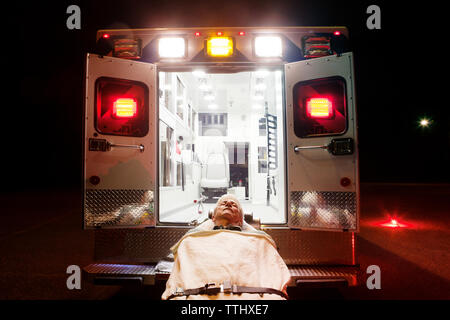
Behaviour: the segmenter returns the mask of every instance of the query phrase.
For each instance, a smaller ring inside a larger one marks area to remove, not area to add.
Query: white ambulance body
[[[169,249],[189,230],[206,219],[221,194],[233,193],[240,199],[248,222],[272,236],[292,274],[292,285],[304,286],[311,283],[357,285],[357,264],[355,249],[355,234],[359,229],[359,183],[353,58],[347,47],[348,30],[344,27],[304,27],[234,28],[100,30],[97,35],[99,53],[87,55],[85,84],[84,199],[84,228],[95,229],[95,262],[83,269],[87,278],[99,284],[134,282],[150,284],[167,279],[170,270]]]

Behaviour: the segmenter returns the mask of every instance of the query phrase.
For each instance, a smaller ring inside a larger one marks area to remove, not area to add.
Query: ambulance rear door
[[[156,174],[156,90],[156,67],[152,64],[92,54],[88,54],[86,62],[85,106],[84,175],[84,228],[139,227],[155,227],[155,199],[157,199]]]
[[[287,159],[288,187],[288,224],[290,228],[335,231],[358,231],[359,225],[359,188],[357,140],[353,68],[352,52],[339,55],[329,56],[285,64],[286,90]]]

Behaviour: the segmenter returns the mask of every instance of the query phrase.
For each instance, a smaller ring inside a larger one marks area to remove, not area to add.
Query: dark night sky
[[[3,94],[10,101],[6,113],[6,138],[2,159],[7,169],[2,186],[4,190],[70,188],[81,188],[82,113],[83,103],[83,66],[85,54],[94,50],[96,30],[106,28],[237,26],[318,26],[343,25],[349,28],[355,59],[357,102],[359,125],[361,181],[430,182],[450,182],[450,120],[445,86],[447,81],[444,65],[447,54],[444,48],[447,38],[439,35],[438,21],[445,21],[443,6],[430,7],[418,2],[407,2],[394,6],[384,1],[280,1],[139,1],[135,0],[113,1],[73,1],[56,2],[34,1],[19,2],[13,9],[2,12],[8,24],[3,27],[3,60],[7,66],[11,86],[4,87]],[[75,3],[81,7],[81,30],[67,30],[66,25],[66,7]],[[381,7],[382,30],[366,29],[366,9],[372,3]],[[428,116],[434,121],[432,127],[426,130],[418,129],[417,122],[420,116]]]

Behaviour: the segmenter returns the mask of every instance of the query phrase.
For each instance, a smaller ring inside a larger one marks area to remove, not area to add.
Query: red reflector
[[[343,187],[346,187],[350,185],[351,184],[351,180],[349,178],[345,177],[341,179],[340,182]]]
[[[308,117],[313,118],[320,118],[324,119],[329,118],[333,115],[332,101],[327,98],[309,98],[306,102],[306,110]]]
[[[130,118],[136,116],[137,110],[136,105],[137,107],[137,105],[135,100],[130,98],[119,98],[114,101],[113,106],[113,114],[115,117],[122,118]]]

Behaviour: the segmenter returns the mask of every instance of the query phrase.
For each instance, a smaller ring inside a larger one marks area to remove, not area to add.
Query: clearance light
[[[315,58],[324,56],[332,54],[331,45],[331,40],[329,36],[317,36],[311,35],[313,36],[307,36],[302,38],[302,45],[304,53],[304,58]]]
[[[136,116],[137,110],[137,105],[135,100],[130,98],[120,98],[116,100],[115,100],[113,104],[113,115],[118,118],[131,118],[135,116]]]
[[[162,58],[181,58],[185,56],[185,39],[183,38],[171,37],[169,38],[160,38],[159,41],[159,56]]]
[[[281,57],[282,53],[282,42],[280,37],[272,36],[261,36],[255,38],[255,52],[256,56],[261,57]]]
[[[341,34],[341,32],[339,31],[335,31],[333,34],[336,36],[340,36]]]
[[[311,118],[320,118],[325,119],[330,118],[333,114],[332,101],[327,98],[309,98],[306,102],[306,109],[307,115]]]
[[[207,40],[207,53],[209,56],[218,57],[227,57],[232,55],[233,53],[233,40],[229,37],[212,37]]]
[[[240,36],[244,36],[245,34],[245,32],[244,31],[240,31],[239,34]]]
[[[108,34],[103,34],[103,38],[106,39],[110,38],[110,35]]]
[[[113,52],[113,56],[116,57],[128,59],[139,59],[141,54],[141,41],[137,39],[128,39],[124,38],[126,39],[116,39],[114,42]]]

